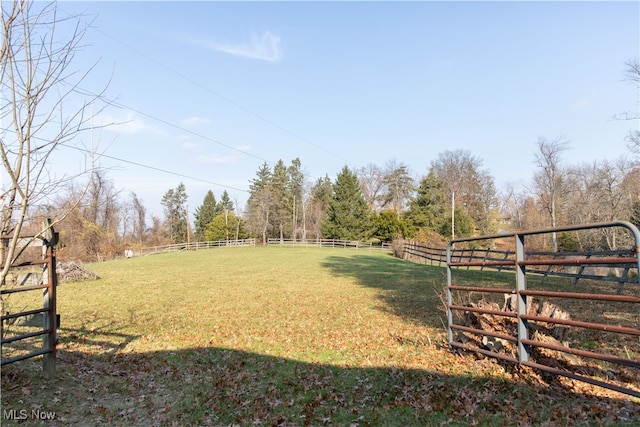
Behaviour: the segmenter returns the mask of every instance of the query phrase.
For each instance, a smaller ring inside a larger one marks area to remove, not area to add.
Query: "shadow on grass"
[[[118,330],[109,330],[113,323],[89,330],[82,328],[66,328],[62,327],[58,329],[58,339],[59,344],[67,344],[77,346],[82,346],[84,349],[89,348],[94,348],[97,353],[110,354],[114,354],[123,349],[130,343],[139,338],[139,336],[118,332]]]
[[[194,349],[140,353],[93,354],[64,350],[59,352],[58,379],[47,381],[32,370],[10,365],[2,370],[4,425],[12,425],[11,414],[24,410],[31,414],[32,408],[55,413],[55,419],[45,425],[107,425],[111,426],[220,425],[442,425],[550,425],[558,422],[568,425],[633,425],[633,419],[640,419],[640,405],[629,400],[582,395],[544,385],[525,385],[527,372],[513,372],[509,381],[483,376],[461,376],[423,370],[388,368],[358,368],[316,364],[222,348],[198,348]],[[485,364],[490,362],[484,360],[473,363]]]
[[[328,257],[321,265],[330,270],[334,275],[354,277],[360,285],[377,289],[382,291],[378,297],[382,304],[382,309],[409,321],[444,330],[446,326],[446,317],[442,299],[446,282],[446,268],[440,267],[426,266],[405,261],[394,257],[390,255],[386,257],[359,254],[353,255]]]

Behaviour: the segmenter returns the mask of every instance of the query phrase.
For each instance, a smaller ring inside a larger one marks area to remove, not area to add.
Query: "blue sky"
[[[533,176],[535,143],[539,137],[568,139],[570,148],[564,156],[572,164],[631,155],[623,140],[630,129],[638,129],[638,122],[613,120],[613,115],[638,110],[638,89],[623,79],[624,63],[640,56],[640,3],[634,2],[63,2],[58,5],[66,13],[82,12],[94,21],[84,40],[85,47],[76,59],[79,68],[100,61],[83,87],[96,92],[110,79],[105,96],[118,102],[95,119],[100,123],[118,123],[93,134],[107,156],[99,160],[118,189],[136,192],[152,214],[160,215],[162,194],[184,182],[192,211],[210,188],[218,199],[225,189],[243,207],[249,183],[262,163],[299,158],[310,183],[327,174],[332,179],[345,164],[354,170],[371,162],[383,166],[391,160],[406,164],[417,178],[425,175],[436,156],[446,150],[463,149],[480,158],[500,189],[508,182],[528,184]],[[121,159],[186,176],[180,176],[115,160]]]

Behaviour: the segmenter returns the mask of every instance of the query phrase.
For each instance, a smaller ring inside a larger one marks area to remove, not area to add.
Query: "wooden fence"
[[[321,247],[344,248],[362,249],[371,250],[390,250],[390,243],[382,242],[375,244],[371,242],[366,242],[355,240],[320,239],[288,239],[270,238],[267,242],[268,247],[277,245],[281,246],[300,247]]]
[[[551,260],[546,266],[527,266],[527,272],[546,276],[557,276],[573,278],[575,286],[580,279],[587,279],[614,282],[618,283],[618,294],[622,291],[625,283],[638,283],[637,263],[624,263],[589,265],[589,259],[612,257],[626,258],[635,256],[634,252],[630,250],[613,251],[554,252],[532,251],[526,253],[526,260]],[[480,264],[479,269],[489,268],[499,271],[514,271],[513,267],[501,265],[504,261],[515,260],[516,255],[514,250],[505,250],[466,248],[452,249],[451,258],[452,262],[458,263],[462,262]],[[418,242],[405,242],[403,250],[403,258],[411,261],[438,266],[447,267],[447,248],[434,248]],[[576,260],[576,265],[561,265],[564,260]],[[552,262],[559,261],[557,265]],[[466,269],[472,268],[466,265]]]
[[[256,239],[242,239],[238,240],[230,240],[214,241],[198,242],[182,243],[167,245],[147,247],[139,249],[131,249],[125,250],[125,257],[142,256],[171,252],[194,250],[210,249],[220,247],[231,247],[252,246],[256,246]]]

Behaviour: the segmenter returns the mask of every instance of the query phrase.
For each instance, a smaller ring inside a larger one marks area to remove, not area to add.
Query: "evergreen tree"
[[[205,240],[205,231],[208,225],[215,217],[219,212],[217,203],[213,193],[210,189],[204,197],[201,207],[196,208],[194,215],[195,219],[194,223],[195,235],[197,240]]]
[[[406,165],[397,165],[395,162],[390,165],[390,171],[383,177],[384,191],[382,197],[383,207],[396,213],[398,219],[405,207],[406,202],[414,190],[414,183],[412,178]]]
[[[180,183],[177,188],[168,190],[163,197],[161,203],[164,208],[166,227],[170,240],[174,243],[180,243],[187,242],[188,233],[187,210],[186,204],[187,198],[186,190],[183,183]]]
[[[260,167],[256,174],[256,178],[252,179],[249,188],[249,192],[251,196],[252,196],[269,185],[270,185],[272,178],[272,173],[270,168],[265,161]]]
[[[227,212],[233,212],[234,210],[234,204],[226,190],[224,190],[219,203],[217,206],[217,214]]]
[[[207,241],[236,240],[246,238],[246,234],[244,230],[244,224],[241,218],[237,216],[232,212],[226,211],[228,212],[218,214],[207,226],[205,232],[205,237]]]
[[[386,210],[374,215],[374,229],[373,236],[385,242],[389,242],[397,237],[406,237],[408,233],[407,226],[404,220],[398,217],[395,211]]]
[[[228,230],[233,228],[235,223],[234,218],[230,218],[230,215],[233,215],[234,206],[226,190],[222,194],[221,200],[217,206],[217,216],[224,218],[225,225],[225,229],[227,233],[224,237],[224,239],[229,240],[233,233]]]
[[[269,232],[272,228],[271,223],[271,215],[275,198],[272,193],[272,173],[267,163],[265,161],[257,171],[256,176],[250,183],[249,189],[250,195],[247,204],[247,211],[245,215],[247,228],[254,236],[260,236],[265,243]]]
[[[454,211],[454,218],[455,238],[466,237],[473,236],[475,229],[475,224],[473,218],[464,210],[457,206]],[[452,238],[451,217],[450,212],[449,215],[445,217],[443,222],[442,222],[438,231],[444,238]]]
[[[428,175],[421,180],[418,188],[416,197],[410,202],[408,211],[405,216],[411,227],[427,231],[436,231],[440,230],[444,219],[444,213],[447,207],[443,185],[442,181],[437,177],[432,170]]]
[[[273,213],[271,216],[274,231],[277,230],[278,236],[282,240],[285,236],[285,230],[289,228],[292,209],[291,210],[290,195],[288,192],[289,177],[287,169],[283,161],[279,160],[274,167],[272,177]]]
[[[304,175],[301,169],[301,162],[298,157],[291,162],[291,164],[288,169],[288,174],[289,178],[287,191],[290,204],[291,214],[291,224],[292,230],[291,237],[295,239],[297,230],[298,230],[300,221],[304,219],[303,211],[304,187]],[[306,224],[303,224],[303,229],[306,229]]]
[[[361,240],[367,238],[371,230],[370,217],[366,199],[363,194],[356,175],[346,165],[337,176],[336,180],[333,186],[333,196],[329,205],[327,218],[323,225],[322,230],[323,236],[327,238],[336,239]]]

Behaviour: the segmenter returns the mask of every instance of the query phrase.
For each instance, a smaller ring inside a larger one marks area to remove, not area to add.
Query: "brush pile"
[[[58,280],[61,282],[65,282],[91,280],[96,280],[100,279],[100,276],[84,267],[83,263],[76,261],[71,261],[69,262],[61,262],[57,264],[56,269],[58,276]]]
[[[470,311],[465,313],[461,325],[484,331],[496,333],[517,337],[517,324],[514,318],[490,314],[483,314]],[[561,324],[541,322],[531,322],[529,326],[530,330],[530,338],[543,343],[561,347],[569,347],[568,343],[563,342],[567,329]],[[515,344],[502,338],[485,335],[472,337],[465,333],[461,341],[498,353],[514,357],[516,356]],[[540,302],[529,303],[528,314],[557,320],[570,319],[570,315],[559,307],[546,301]],[[500,307],[497,303],[487,302],[482,300],[475,304],[470,304],[476,307],[497,312],[499,311],[515,313],[516,309],[516,295],[505,296],[504,306]],[[548,350],[543,348],[536,348],[534,353],[543,358],[557,358],[564,362],[575,363],[577,359],[568,353]]]

